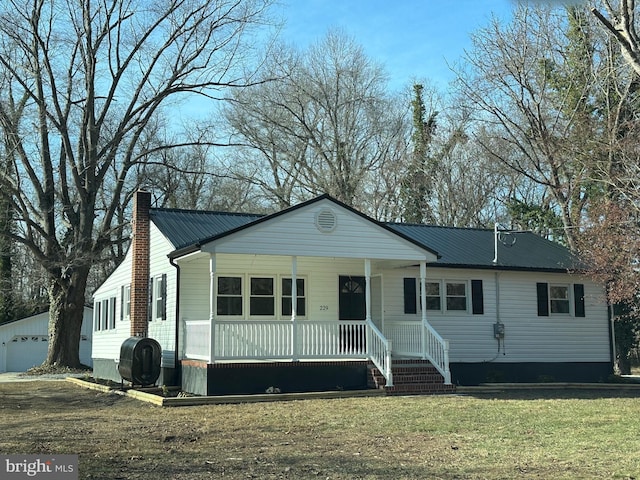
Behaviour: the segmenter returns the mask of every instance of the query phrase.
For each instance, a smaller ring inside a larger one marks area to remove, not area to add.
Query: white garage
[[[46,357],[48,346],[48,322],[49,318],[48,311],[40,314],[25,318],[12,322],[0,325],[0,372],[22,372],[41,364]],[[80,346],[80,359],[83,364],[92,366],[91,352],[92,336],[92,311],[91,307],[85,307]]]

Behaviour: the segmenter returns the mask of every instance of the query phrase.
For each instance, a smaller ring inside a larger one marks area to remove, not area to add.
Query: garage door
[[[48,345],[47,335],[41,336],[22,336],[14,337],[7,345],[7,351],[6,370],[9,372],[23,372],[35,366],[41,365],[46,358]]]

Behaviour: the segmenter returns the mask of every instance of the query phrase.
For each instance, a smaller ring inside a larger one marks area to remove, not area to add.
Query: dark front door
[[[365,292],[366,286],[365,277],[359,276],[339,276],[339,320],[347,321],[360,320],[365,320],[366,316],[366,301]],[[365,351],[365,328],[364,321],[362,325],[340,325],[340,344],[342,352],[348,354],[357,354]]]
[[[365,281],[365,277],[359,276],[339,276],[339,320],[363,320],[366,318]]]

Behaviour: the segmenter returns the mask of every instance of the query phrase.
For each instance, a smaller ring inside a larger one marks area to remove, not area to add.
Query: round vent
[[[324,209],[317,213],[315,220],[316,227],[322,232],[327,233],[332,232],[336,228],[337,222],[337,218],[334,212],[328,208]]]

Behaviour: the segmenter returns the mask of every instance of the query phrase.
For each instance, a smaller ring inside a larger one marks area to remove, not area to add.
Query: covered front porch
[[[180,271],[180,292],[178,297],[181,363],[189,368],[206,367],[207,374],[223,365],[242,365],[242,376],[250,364],[325,366],[370,365],[381,373],[387,388],[395,385],[392,361],[399,358],[424,359],[432,363],[447,384],[451,383],[447,342],[430,326],[424,309],[421,316],[404,314],[401,274],[421,279],[421,304],[426,306],[425,285],[427,264],[438,260],[437,252],[329,197],[320,197],[306,203],[231,229],[220,218],[220,233],[172,254],[172,261]],[[389,309],[394,311],[393,317],[385,314]]]
[[[420,319],[385,318],[385,270],[403,267],[407,262],[370,259],[356,259],[332,261],[314,257],[292,257],[252,256],[252,271],[260,271],[259,264],[268,272],[282,271],[282,265],[288,261],[288,273],[279,275],[290,289],[283,298],[281,307],[273,312],[282,318],[251,318],[249,304],[239,319],[220,314],[229,302],[221,291],[219,277],[228,278],[231,263],[237,268],[243,263],[239,257],[208,253],[208,315],[197,318],[182,317],[181,336],[183,366],[199,367],[218,374],[231,364],[243,368],[244,373],[253,370],[263,373],[275,367],[296,366],[296,372],[308,371],[307,375],[315,375],[337,368],[349,375],[354,371],[368,365],[375,367],[384,378],[385,387],[394,387],[393,361],[404,359],[427,359],[442,377],[444,384],[451,385],[448,342],[439,335],[429,323],[424,309]],[[426,261],[419,261],[420,303],[426,305]],[[202,253],[182,263],[185,271],[190,263],[203,262]],[[327,289],[323,277],[333,278],[338,283]],[[318,264],[323,264],[323,275],[319,274]],[[245,275],[248,284],[253,277]],[[224,375],[219,381],[230,381]],[[243,302],[251,304],[251,297]],[[353,275],[342,275],[347,270]]]

